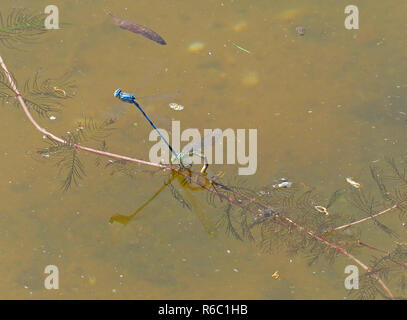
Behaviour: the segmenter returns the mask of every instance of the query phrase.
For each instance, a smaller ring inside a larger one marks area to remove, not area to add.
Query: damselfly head
[[[114,97],[119,97],[121,92],[123,91],[121,90],[123,89],[119,88],[115,90],[114,93]]]

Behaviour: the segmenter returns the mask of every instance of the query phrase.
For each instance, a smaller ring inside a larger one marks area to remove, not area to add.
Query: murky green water
[[[247,177],[246,187],[258,188],[282,177],[317,188],[326,197],[346,184],[345,177],[354,177],[361,181],[367,176],[369,163],[386,155],[398,155],[404,151],[406,127],[406,60],[404,19],[407,7],[405,1],[359,1],[360,30],[344,29],[344,3],[321,1],[138,1],[124,0],[118,6],[117,1],[57,1],[61,22],[70,23],[62,29],[49,31],[32,44],[21,44],[14,50],[0,46],[1,55],[18,80],[20,86],[39,69],[44,76],[53,78],[71,70],[77,86],[76,96],[64,103],[63,112],[56,114],[56,120],[39,119],[40,124],[59,136],[63,135],[85,116],[100,120],[117,116],[116,130],[108,141],[109,151],[148,160],[150,128],[135,108],[123,108],[123,104],[111,95],[117,87],[143,95],[181,90],[183,94],[175,100],[186,108],[176,113],[167,106],[170,101],[154,101],[148,106],[153,118],[166,123],[172,119],[181,121],[181,128],[254,128],[258,130],[258,168],[255,175]],[[165,178],[159,175],[141,174],[134,180],[94,165],[95,156],[83,154],[87,177],[65,194],[58,189],[65,176],[49,163],[38,160],[34,151],[43,146],[42,137],[27,120],[21,109],[2,106],[0,145],[0,189],[2,208],[0,218],[0,298],[162,299],[341,299],[348,294],[343,286],[346,258],[339,258],[334,265],[320,263],[309,267],[303,257],[288,257],[283,253],[266,254],[253,244],[232,239],[219,230],[216,237],[210,237],[200,222],[199,213],[210,215],[211,210],[201,193],[194,195],[198,213],[183,209],[168,191],[163,192],[127,225],[109,224],[109,217],[118,213],[130,215],[160,188]],[[114,26],[104,9],[111,10],[115,15],[150,27],[162,35],[169,45],[163,46]],[[51,264],[58,266],[60,273],[60,289],[48,291],[44,287],[44,267]],[[46,4],[29,1],[2,1],[1,12],[4,17],[14,7],[25,7],[41,12]],[[237,165],[211,166],[211,172],[225,171],[228,177],[237,176]],[[203,50],[191,53],[189,46],[195,42],[203,42]],[[306,26],[305,36],[297,36],[295,29],[299,25]],[[271,278],[276,269],[281,277],[277,280]],[[233,43],[249,51],[239,50]]]

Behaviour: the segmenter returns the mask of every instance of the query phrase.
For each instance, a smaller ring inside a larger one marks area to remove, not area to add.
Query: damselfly
[[[126,93],[122,91],[123,90],[119,88],[114,91],[114,96],[125,102],[129,103],[133,103],[139,110],[165,143],[174,156],[171,161],[172,163],[179,160],[181,167],[188,167],[192,166],[192,162],[187,163],[185,158],[191,157],[195,155],[203,159],[204,161],[204,165],[201,170],[201,173],[205,173],[209,165],[206,156],[202,152],[206,148],[216,144],[222,136],[222,129],[217,129],[213,130],[202,138],[194,140],[186,145],[182,150],[182,152],[178,153],[174,150],[167,140],[163,136],[156,126],[143,110],[133,94]]]
[[[172,147],[164,137],[149,117],[148,117],[139,104],[136,100],[135,95],[123,92],[122,93],[122,89],[119,88],[115,90],[114,95],[116,97],[125,102],[132,103],[136,106],[143,115],[165,143],[169,148],[176,158],[178,158],[178,154],[174,151]]]

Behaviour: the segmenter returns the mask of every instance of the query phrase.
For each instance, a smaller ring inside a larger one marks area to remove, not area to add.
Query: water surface
[[[86,117],[102,120],[110,116],[117,116],[116,130],[108,141],[109,151],[148,160],[150,128],[135,108],[125,108],[113,95],[114,89],[137,90],[142,95],[181,90],[183,95],[175,101],[185,106],[183,112],[175,112],[168,107],[169,101],[153,101],[147,109],[164,120],[179,119],[183,128],[256,128],[258,132],[258,171],[247,178],[246,187],[258,188],[282,177],[317,188],[326,199],[334,191],[345,186],[345,177],[350,176],[368,180],[368,164],[387,155],[398,155],[404,150],[406,114],[405,1],[359,1],[360,30],[345,30],[344,25],[344,4],[340,2],[312,1],[147,1],[78,1],[68,0],[53,3],[59,7],[61,21],[71,24],[62,29],[50,31],[33,44],[22,44],[15,50],[1,47],[1,55],[21,85],[40,68],[45,77],[56,77],[71,70],[77,85],[76,97],[67,101],[56,120],[39,119],[40,124],[60,136],[74,127],[78,119]],[[343,287],[344,268],[350,261],[340,257],[333,266],[322,262],[310,267],[302,256],[289,257],[282,252],[265,253],[253,244],[234,240],[219,230],[216,237],[209,236],[196,213],[183,209],[167,190],[163,192],[127,225],[109,224],[109,217],[118,213],[130,215],[162,185],[164,176],[141,174],[134,180],[94,166],[94,156],[83,154],[87,177],[65,194],[58,189],[64,177],[56,168],[35,156],[35,151],[43,145],[42,137],[25,118],[21,109],[3,106],[0,162],[0,188],[2,207],[0,218],[1,298],[163,299],[341,299],[348,294]],[[103,10],[108,9],[116,15],[151,28],[160,34],[168,44],[164,46],[116,27]],[[60,271],[60,290],[46,291],[43,285],[45,265],[56,264]],[[39,12],[44,8],[31,1],[2,1],[3,17],[14,7],[26,7]],[[210,216],[212,209],[205,204],[205,196],[200,193],[193,195],[201,211]],[[230,178],[238,173],[236,166],[225,165],[211,168],[213,174],[222,169]],[[191,54],[187,47],[198,41],[204,44],[203,50]],[[296,26],[306,27],[305,36],[298,36]],[[281,278],[275,281],[271,276],[278,269]],[[233,43],[246,49],[249,53],[239,50]]]

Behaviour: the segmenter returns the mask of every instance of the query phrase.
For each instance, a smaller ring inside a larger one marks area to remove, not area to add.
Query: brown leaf
[[[158,34],[154,31],[146,27],[129,21],[115,16],[110,12],[106,11],[106,13],[110,15],[115,25],[119,26],[121,28],[141,35],[162,45],[166,45],[166,43],[164,39]]]

